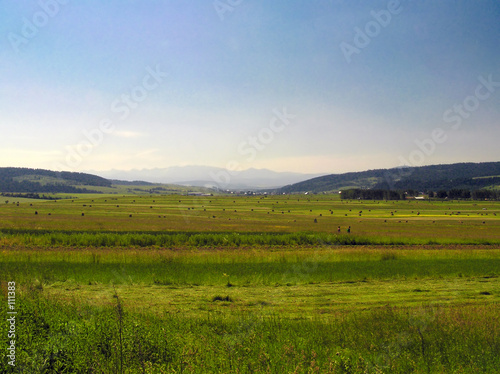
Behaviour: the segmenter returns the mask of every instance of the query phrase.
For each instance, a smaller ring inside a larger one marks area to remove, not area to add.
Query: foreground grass
[[[11,368],[3,361],[0,365],[1,372],[50,373],[271,373],[435,373],[496,373],[500,363],[500,308],[498,304],[472,305],[451,308],[443,305],[424,305],[417,307],[386,307],[362,311],[346,312],[308,320],[289,319],[278,314],[262,314],[238,312],[221,314],[214,311],[195,317],[168,314],[161,316],[130,311],[123,303],[119,291],[115,293],[114,304],[106,307],[90,306],[77,302],[69,303],[45,297],[36,288],[22,293],[18,302],[22,307],[18,316],[17,367]],[[0,312],[4,313],[5,300],[1,300],[2,308]],[[1,334],[5,336],[5,328],[3,324]]]

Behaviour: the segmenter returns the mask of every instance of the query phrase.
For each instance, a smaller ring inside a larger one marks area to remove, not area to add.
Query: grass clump
[[[395,252],[391,251],[387,251],[387,252],[382,253],[381,257],[381,261],[389,261],[398,259],[398,257]]]
[[[234,300],[229,296],[221,296],[217,295],[212,298],[212,302],[220,301],[233,302]]]

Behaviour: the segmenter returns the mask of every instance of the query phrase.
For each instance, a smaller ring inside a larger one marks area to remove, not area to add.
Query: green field
[[[16,366],[12,368],[4,357],[0,371],[18,373],[487,373],[497,373],[500,361],[500,203],[489,201],[341,201],[337,195],[281,196],[82,195],[78,198],[53,201],[24,201],[10,198],[0,206],[0,271],[1,288],[0,313],[6,317],[8,282],[16,281]],[[4,345],[8,347],[8,325],[3,323],[0,332]]]

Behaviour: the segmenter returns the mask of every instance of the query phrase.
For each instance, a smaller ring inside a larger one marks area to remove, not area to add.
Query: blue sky
[[[82,1],[68,0],[14,1],[1,1],[0,35],[0,166],[19,166],[78,171],[85,170],[134,169],[189,165],[205,165],[243,169],[253,167],[285,171],[331,173],[400,166],[461,162],[499,161],[500,105],[500,4],[496,1],[268,1],[260,0]]]

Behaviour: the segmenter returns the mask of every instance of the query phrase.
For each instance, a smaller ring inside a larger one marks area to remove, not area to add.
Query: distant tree
[[[352,199],[375,200],[397,200],[404,199],[404,192],[400,191],[396,191],[379,189],[372,189],[374,190],[366,189],[350,189],[342,191],[341,199],[348,200]]]
[[[496,200],[500,199],[500,194],[498,191],[494,190],[490,190],[482,189],[483,190],[478,190],[474,191],[471,193],[472,199],[477,200],[486,200],[484,199],[492,200]]]
[[[465,199],[470,198],[470,191],[465,189],[452,189],[448,191],[448,197],[451,199]]]
[[[448,197],[448,195],[447,191],[443,190],[439,190],[437,193],[437,198],[441,198],[443,199]]]

